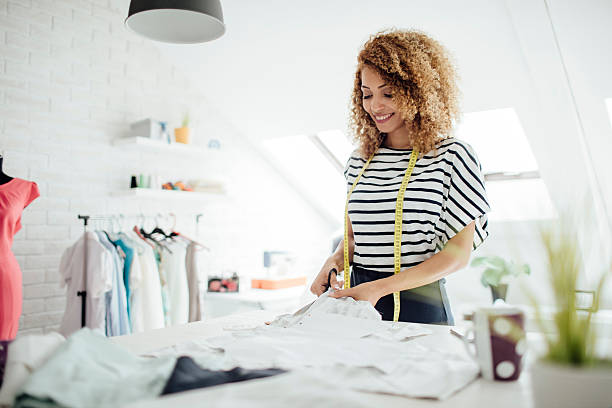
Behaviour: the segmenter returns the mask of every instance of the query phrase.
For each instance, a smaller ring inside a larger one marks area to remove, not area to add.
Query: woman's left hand
[[[374,307],[381,296],[378,291],[378,289],[375,281],[363,283],[351,288],[345,289],[337,290],[329,294],[330,297],[335,298],[347,297],[351,297],[356,300],[369,301]]]

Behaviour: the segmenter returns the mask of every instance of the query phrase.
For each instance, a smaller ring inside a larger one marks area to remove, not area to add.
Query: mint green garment
[[[14,407],[89,407],[93,408],[116,407],[135,401],[157,397],[161,392],[174,367],[176,361],[175,357],[152,358],[138,357],[102,335],[94,332],[88,328],[83,328],[71,335],[55,352],[49,360],[32,374],[17,395]]]

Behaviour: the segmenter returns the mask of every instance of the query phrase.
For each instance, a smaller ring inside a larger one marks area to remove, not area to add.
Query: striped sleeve
[[[455,235],[471,222],[475,220],[475,231],[473,241],[473,250],[482,244],[488,235],[488,221],[487,214],[490,210],[480,164],[476,155],[471,146],[464,142],[457,142],[448,152],[452,157],[451,173],[448,189],[448,194],[444,202],[440,223],[440,228],[437,229],[440,241],[443,247]]]
[[[358,157],[357,154],[357,150],[356,150],[351,153],[351,154],[345,166],[344,171],[344,176],[346,180],[347,186],[347,194],[350,189],[354,181],[356,176],[351,174],[351,165],[356,165],[354,164],[359,162],[354,159],[354,157]]]

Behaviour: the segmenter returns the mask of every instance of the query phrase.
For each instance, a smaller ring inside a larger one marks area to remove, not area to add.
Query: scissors
[[[327,291],[331,286],[331,274],[334,273],[335,273],[337,277],[337,272],[336,268],[333,268],[329,271],[328,276],[327,284],[325,287],[325,291]]]

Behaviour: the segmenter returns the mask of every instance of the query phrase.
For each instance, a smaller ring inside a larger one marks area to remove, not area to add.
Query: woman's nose
[[[381,98],[377,98],[373,97],[372,106],[373,113],[374,112],[378,112],[377,113],[384,111],[385,107],[383,100]]]

